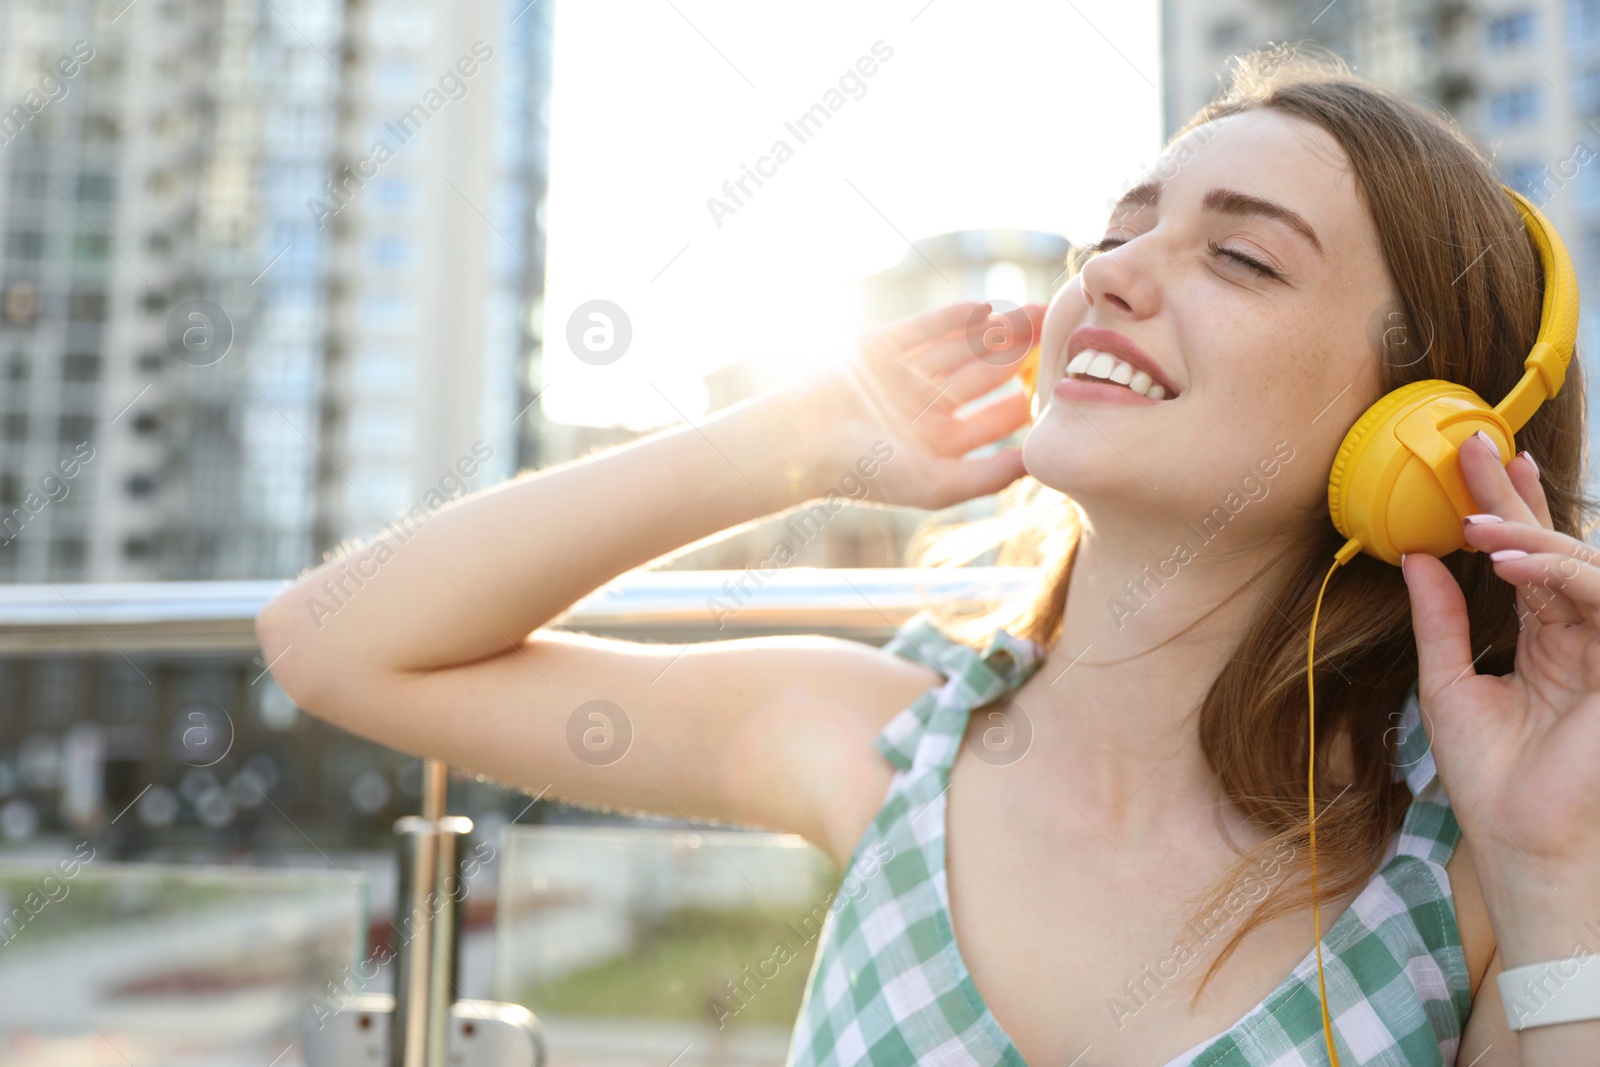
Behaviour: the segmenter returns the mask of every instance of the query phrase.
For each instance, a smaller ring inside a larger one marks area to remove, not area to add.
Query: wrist
[[[1600,868],[1583,867],[1575,868],[1544,864],[1537,868],[1524,857],[1519,867],[1503,866],[1488,880],[1479,879],[1505,969],[1600,951]]]
[[[780,386],[748,398],[722,410],[701,424],[703,435],[757,491],[763,515],[782,511],[822,495],[827,489],[821,485],[832,460],[827,447],[833,435],[822,432],[818,413],[823,407],[805,390]]]
[[[842,442],[843,408],[836,390],[829,381],[816,374],[804,374],[791,379],[768,394],[769,408],[766,415],[773,433],[783,441],[783,453],[778,474],[785,506],[809,502],[837,491],[838,476],[849,465],[843,457],[848,450]]]

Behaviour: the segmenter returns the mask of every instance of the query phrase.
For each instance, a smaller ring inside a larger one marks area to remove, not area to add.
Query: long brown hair
[[[1384,391],[1428,377],[1463,383],[1494,404],[1518,381],[1539,325],[1542,279],[1537,255],[1487,156],[1451,120],[1357,76],[1338,57],[1317,48],[1273,46],[1235,58],[1231,83],[1172,138],[1213,120],[1254,108],[1272,108],[1318,125],[1340,144],[1350,160],[1399,300],[1373,341]],[[1314,599],[1342,542],[1325,509],[1312,509],[1294,546],[1264,563],[1253,580],[1266,595],[1237,649],[1222,666],[1198,710],[1201,749],[1225,796],[1270,836],[1242,855],[1208,891],[1193,915],[1198,923],[1215,914],[1234,887],[1263,865],[1282,872],[1281,881],[1249,912],[1202,976],[1191,1004],[1256,925],[1311,905],[1307,827],[1307,720],[1306,645]],[[1369,881],[1411,801],[1407,786],[1394,780],[1397,712],[1418,670],[1408,593],[1398,568],[1359,554],[1328,584],[1317,626],[1317,899],[1339,897]],[[1042,566],[1044,581],[1036,596],[973,617],[930,604],[953,635],[976,645],[997,625],[1049,647],[1059,636],[1083,516],[1069,498],[1026,476],[1001,493],[997,515],[950,529],[924,530],[910,547],[913,562],[935,565],[969,561],[980,546],[1001,542],[990,563]],[[1562,391],[1539,408],[1515,440],[1536,458],[1555,530],[1583,539],[1591,527],[1594,502],[1583,493],[1586,394],[1580,358],[1574,354]],[[1478,673],[1510,672],[1518,635],[1514,588],[1495,575],[1484,553],[1456,552],[1443,560],[1464,591]],[[1326,765],[1334,737],[1344,733],[1354,760],[1345,780]],[[1287,845],[1294,849],[1289,863],[1268,864]],[[1285,578],[1263,586],[1280,564]]]

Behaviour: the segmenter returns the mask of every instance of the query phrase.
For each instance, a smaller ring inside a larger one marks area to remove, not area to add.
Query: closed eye
[[[1230,258],[1261,276],[1281,281],[1283,276],[1270,266],[1244,253],[1221,246],[1216,241],[1207,241],[1207,248],[1212,254]],[[1106,237],[1086,247],[1085,252],[1091,255],[1107,251],[1126,243],[1127,239]]]

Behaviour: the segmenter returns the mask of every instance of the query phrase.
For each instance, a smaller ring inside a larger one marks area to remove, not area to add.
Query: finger
[[[881,405],[889,409],[900,423],[912,423],[936,405],[942,404],[941,410],[953,410],[954,404],[940,401],[946,386],[929,380],[921,371],[904,361],[901,350],[893,346],[883,334],[870,334],[861,347],[861,357],[876,382],[872,390]]]
[[[989,393],[1008,380],[1017,377],[1016,365],[996,365],[983,360],[973,360],[945,379],[944,383],[947,387],[941,398],[951,400],[954,406],[951,410]]]
[[[935,339],[906,354],[905,359],[930,381],[939,382],[978,359],[981,352],[974,350],[974,343],[964,331]],[[983,352],[984,361],[1001,362],[1004,358]],[[1015,360],[1020,361],[1026,351],[1016,351]]]
[[[1513,483],[1505,468],[1505,464],[1488,443],[1486,436],[1475,434],[1462,443],[1458,450],[1460,466],[1468,490],[1479,512],[1490,512],[1510,521],[1537,523],[1537,519]]]
[[[966,416],[952,421],[952,429],[946,438],[950,454],[964,455],[973,449],[1003,438],[1028,423],[1030,414],[1028,397],[1021,393],[1010,393],[995,401],[985,405]]]
[[[1537,465],[1528,452],[1524,450],[1506,466],[1506,471],[1523,500],[1540,524],[1547,529],[1553,529],[1553,523],[1543,485]]]
[[[1467,543],[1475,548],[1491,552],[1513,547],[1525,551],[1565,552],[1583,558],[1591,549],[1582,542],[1553,530],[1548,506],[1535,464],[1525,454],[1511,460],[1504,469],[1504,476],[1510,483],[1527,515],[1526,521],[1503,524],[1517,528],[1513,531],[1496,530],[1501,524],[1494,523],[1468,522],[1464,534]],[[1519,584],[1517,588],[1516,604],[1520,627],[1530,618],[1539,623],[1559,621],[1570,622],[1578,621],[1580,610],[1571,604],[1548,610],[1549,593],[1545,588]],[[1471,458],[1463,456],[1463,469],[1471,464]],[[1500,477],[1488,470],[1487,475],[1491,480]],[[1474,443],[1473,451],[1482,451]]]
[[[986,302],[964,301],[946,305],[909,316],[881,327],[873,333],[885,340],[897,353],[903,353],[929,340],[959,330],[965,330],[969,321],[980,316],[979,309],[990,309],[992,305]]]
[[[996,310],[985,316],[974,317],[966,332],[967,349],[970,357],[992,365],[1014,367],[1019,364],[1033,346],[1037,332],[1031,319],[1024,308],[1014,308],[1003,312]]]
[[[984,457],[942,460],[939,489],[928,506],[935,510],[1000,491],[1026,473],[1021,448],[1009,448]]]
[[[1437,693],[1460,679],[1473,676],[1473,660],[1465,599],[1456,580],[1442,561],[1425,553],[1410,553],[1403,558],[1402,567],[1409,593],[1419,666],[1419,695],[1424,706],[1432,706]]]
[[[1024,304],[1021,309],[1027,316],[1032,326],[1032,336],[1036,341],[1043,337],[1043,321],[1048,305],[1038,304]]]
[[[1470,517],[1475,521],[1463,522],[1463,535],[1468,545],[1481,551],[1490,552],[1508,548],[1516,548],[1528,552],[1543,552],[1568,555],[1581,562],[1600,564],[1600,549],[1585,542],[1533,522],[1508,521],[1491,513],[1480,513]]]
[[[1600,568],[1581,561],[1564,552],[1535,552],[1514,558],[1502,558],[1493,562],[1495,574],[1521,588],[1531,586],[1529,609],[1536,609],[1541,623],[1562,622],[1576,623],[1588,620],[1600,621]]]

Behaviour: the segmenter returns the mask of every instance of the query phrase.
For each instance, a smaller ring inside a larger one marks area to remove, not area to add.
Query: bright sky
[[[704,374],[755,353],[785,366],[848,349],[859,331],[858,278],[897,263],[912,240],[959,229],[1005,227],[1045,230],[1088,242],[1103,232],[1107,200],[1159,152],[1159,49],[1155,1],[907,0],[889,5],[836,0],[784,6],[704,0],[567,1],[555,13],[544,381],[543,409],[555,421],[648,429],[706,413]],[[584,318],[593,349],[580,360],[567,343],[569,321],[580,304],[607,299],[625,312],[632,332],[626,352],[602,365],[616,323]],[[836,89],[836,112],[805,141],[785,126]],[[722,188],[759,164],[768,174],[736,206]],[[713,196],[734,209],[717,223],[706,201]],[[782,139],[792,156],[761,162]]]

